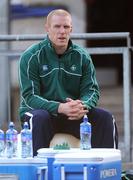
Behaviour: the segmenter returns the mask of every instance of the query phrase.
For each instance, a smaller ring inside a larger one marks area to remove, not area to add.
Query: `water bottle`
[[[91,148],[91,125],[88,121],[88,119],[87,115],[84,115],[83,120],[83,121],[80,125],[80,148],[84,150],[87,150]]]
[[[21,157],[24,158],[32,157],[32,132],[29,128],[29,126],[27,122],[24,122],[23,129],[21,131]]]
[[[4,131],[0,129],[0,157],[4,157],[5,143],[4,137],[5,139],[4,135]]]
[[[9,128],[6,132],[6,156],[9,158],[17,157],[18,152],[17,151],[18,136],[18,133],[16,129],[15,131],[14,123],[12,122],[9,123]]]

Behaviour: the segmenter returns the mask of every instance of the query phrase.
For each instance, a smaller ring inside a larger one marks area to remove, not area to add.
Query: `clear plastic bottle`
[[[4,157],[5,145],[5,138],[4,140],[5,137],[4,132],[1,128],[0,131],[0,157]]]
[[[21,157],[24,158],[32,157],[32,132],[29,128],[29,126],[27,122],[25,122],[23,126],[23,129],[21,131]]]
[[[18,152],[17,151],[18,136],[18,133],[16,129],[15,131],[15,127],[13,122],[10,122],[9,124],[9,128],[6,132],[6,156],[9,158],[17,157]]]
[[[91,125],[88,121],[88,119],[87,115],[84,115],[83,120],[83,121],[80,125],[80,148],[84,150],[87,150],[91,148]]]

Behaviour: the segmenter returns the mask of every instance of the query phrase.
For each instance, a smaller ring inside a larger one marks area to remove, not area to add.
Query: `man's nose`
[[[65,29],[62,25],[60,28],[60,32],[63,33],[65,32]]]

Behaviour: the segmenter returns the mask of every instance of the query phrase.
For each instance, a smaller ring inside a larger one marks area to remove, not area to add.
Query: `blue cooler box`
[[[121,155],[120,150],[112,149],[92,149],[90,150],[77,150],[77,152],[73,153],[69,153],[59,154],[55,155],[55,160],[53,164],[53,179],[56,180],[121,180]]]
[[[71,148],[70,150],[66,150],[64,149],[60,150],[51,148],[42,148],[37,151],[37,156],[38,158],[42,158],[46,160],[47,168],[47,172],[48,180],[53,180],[54,176],[53,171],[53,164],[55,160],[55,156],[58,154],[63,154],[76,153],[81,150],[76,148]]]
[[[0,158],[0,179],[9,180],[9,179],[12,180],[47,180],[47,168],[46,161],[45,159],[35,158],[28,158],[24,159],[20,158],[14,158],[10,159],[4,158]]]
[[[69,150],[55,150],[52,148],[42,148],[38,150],[37,153],[38,153],[37,156],[38,158],[42,158],[46,160],[47,168],[47,174],[48,180],[53,180],[53,163],[55,159],[55,155],[57,154],[61,154],[75,152],[78,150],[76,148]]]

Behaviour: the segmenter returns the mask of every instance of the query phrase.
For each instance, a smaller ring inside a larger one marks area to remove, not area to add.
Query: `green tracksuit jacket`
[[[44,109],[53,114],[57,114],[58,108],[60,102],[65,102],[67,97],[74,99],[81,99],[88,109],[96,106],[99,98],[99,88],[96,79],[95,74],[95,70],[91,59],[87,51],[79,46],[75,44],[70,40],[69,42],[69,46],[66,52],[60,57],[58,57],[54,50],[48,37],[40,42],[27,49],[22,55],[19,62],[19,74],[20,90],[21,98],[19,112],[21,118],[24,114],[24,113],[34,109]]]

